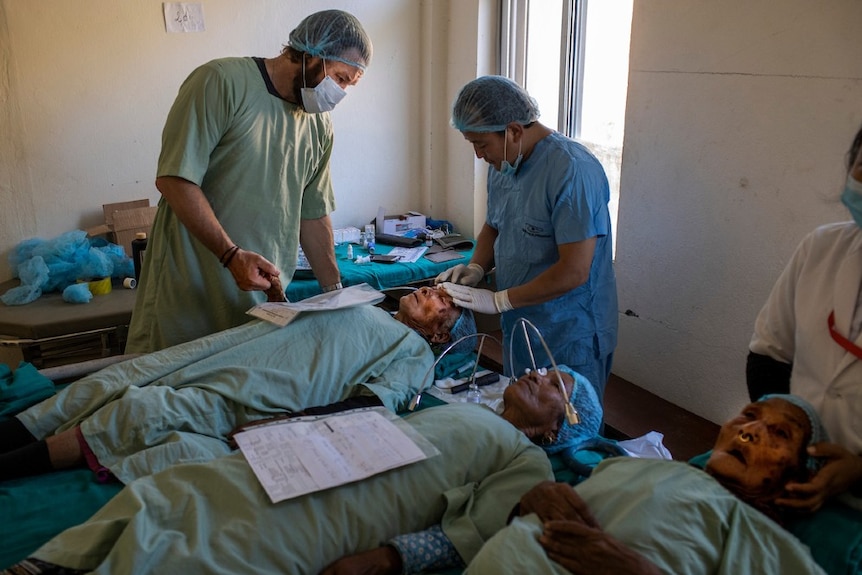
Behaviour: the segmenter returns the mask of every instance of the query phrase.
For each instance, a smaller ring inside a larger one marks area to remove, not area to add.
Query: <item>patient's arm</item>
[[[320,575],[399,575],[402,571],[402,564],[400,555],[393,547],[386,545],[364,552],[346,556],[329,565],[322,571]]]
[[[862,458],[839,445],[831,443],[819,443],[809,448],[809,455],[824,459],[825,463],[807,483],[788,483],[785,488],[787,496],[776,501],[778,505],[798,511],[807,512],[813,512],[817,510],[829,499],[847,491],[859,491],[862,487]]]
[[[548,557],[570,571],[572,575],[661,575],[661,570],[646,558],[599,528],[589,526],[577,520],[545,521],[543,533],[539,538],[539,542],[547,553]]]
[[[750,402],[758,401],[763,395],[776,393],[785,394],[790,393],[790,378],[792,370],[792,363],[787,363],[774,359],[770,356],[749,352],[746,365],[746,379]]]
[[[440,525],[434,525],[427,530],[394,537],[388,544],[372,550],[344,557],[323,570],[322,575],[375,575],[435,572],[457,567],[463,569],[464,563],[451,541],[443,531]]]

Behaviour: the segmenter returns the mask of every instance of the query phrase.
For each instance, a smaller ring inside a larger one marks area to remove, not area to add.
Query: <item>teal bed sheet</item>
[[[26,557],[42,544],[63,530],[84,521],[122,489],[121,483],[100,484],[94,481],[93,473],[85,469],[76,469],[0,483],[0,568],[5,568]]]

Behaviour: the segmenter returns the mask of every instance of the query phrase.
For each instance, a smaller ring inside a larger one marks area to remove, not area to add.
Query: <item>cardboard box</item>
[[[396,215],[388,215],[384,217],[382,229],[378,226],[378,232],[393,235],[401,235],[412,229],[424,229],[426,226],[426,216],[416,212],[411,211],[404,214]]]
[[[103,204],[105,223],[87,230],[88,236],[106,235],[108,240],[123,247],[128,257],[132,255],[131,243],[139,232],[150,234],[157,207],[149,205],[149,198],[131,201],[107,204]]]

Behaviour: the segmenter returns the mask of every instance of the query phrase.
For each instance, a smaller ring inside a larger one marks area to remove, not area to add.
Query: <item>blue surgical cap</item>
[[[564,365],[558,365],[559,371],[567,373],[572,376],[574,383],[569,399],[579,416],[580,422],[576,424],[571,424],[564,418],[562,426],[558,432],[556,440],[551,444],[542,446],[548,454],[553,454],[565,451],[575,451],[589,441],[598,437],[603,417],[603,410],[594,387],[587,378]]]
[[[474,316],[471,310],[465,308],[461,308],[461,315],[450,330],[450,341],[454,342],[465,336],[472,335],[477,333],[477,329]],[[475,349],[477,342],[477,338],[468,338],[454,346],[450,353],[462,353],[471,352]]]
[[[802,409],[808,418],[811,429],[811,436],[807,446],[810,446],[820,442],[829,441],[828,433],[822,423],[821,419],[812,405],[805,400],[798,396],[790,394],[768,394],[761,397],[758,401],[764,401],[772,398],[781,399],[793,404]],[[820,467],[821,462],[815,458],[807,457],[806,464],[808,468],[815,471]]]
[[[372,42],[357,18],[346,12],[338,10],[325,10],[308,15],[289,35],[289,45],[293,48],[309,55],[342,62],[360,69],[364,71],[370,63],[372,55]]]
[[[524,125],[530,124],[538,119],[540,114],[537,103],[526,91],[513,81],[503,76],[484,76],[471,81],[463,87],[457,97],[452,109],[451,126],[462,132],[493,132],[504,131],[509,123],[515,122]]]

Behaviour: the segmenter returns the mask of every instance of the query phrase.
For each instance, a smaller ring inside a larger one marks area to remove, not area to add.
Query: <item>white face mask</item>
[[[306,112],[311,113],[319,113],[331,111],[346,95],[346,91],[339,86],[330,76],[326,75],[324,79],[314,88],[303,87],[301,91],[303,106]],[[303,54],[303,84],[305,84],[305,70],[304,66],[305,58]],[[324,60],[324,71],[326,74],[325,65]]]

